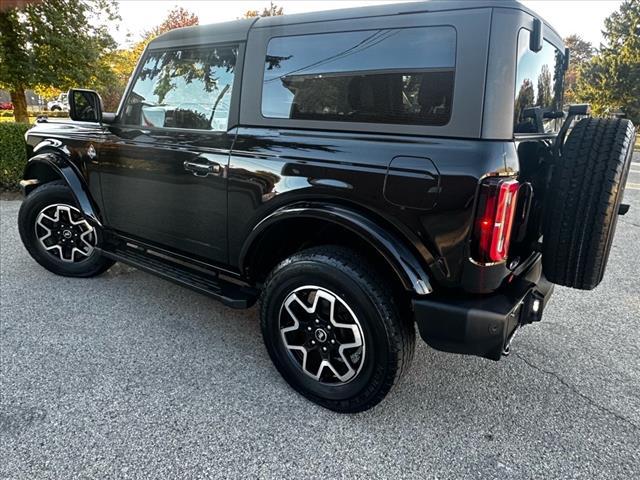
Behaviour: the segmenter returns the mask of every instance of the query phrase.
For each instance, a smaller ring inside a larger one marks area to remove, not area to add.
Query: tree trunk
[[[27,109],[26,95],[25,94],[24,87],[20,86],[10,89],[10,97],[13,104],[14,110],[14,118],[16,122],[28,123],[29,119]]]

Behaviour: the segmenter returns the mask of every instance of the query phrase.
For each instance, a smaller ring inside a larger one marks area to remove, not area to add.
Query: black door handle
[[[191,172],[194,176],[205,177],[211,174],[219,174],[221,170],[221,166],[216,163],[206,163],[206,164],[187,161],[184,161],[183,165],[185,170]]]

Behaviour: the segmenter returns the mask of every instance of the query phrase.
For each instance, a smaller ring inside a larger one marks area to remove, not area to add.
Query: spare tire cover
[[[559,160],[553,167],[549,189],[546,194],[544,212],[542,265],[545,275],[553,283],[570,287],[589,290],[595,288],[602,280],[615,230],[617,217],[630,165],[635,135],[633,124],[625,119],[584,118],[578,122],[568,136]]]

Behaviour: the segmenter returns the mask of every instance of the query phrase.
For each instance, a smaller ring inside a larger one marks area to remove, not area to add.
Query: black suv
[[[235,308],[249,308],[259,299],[265,345],[277,369],[293,388],[320,405],[341,412],[363,411],[381,401],[410,365],[414,349],[416,324],[423,340],[437,349],[497,359],[506,354],[517,328],[540,319],[554,283],[582,289],[593,289],[602,279],[621,203],[635,132],[629,120],[589,118],[587,105],[563,106],[563,79],[569,57],[558,34],[534,13],[514,1],[447,2],[435,1],[236,21],[170,31],[151,42],[140,59],[117,113],[104,113],[97,93],[73,88],[69,93],[71,122],[41,122],[26,134],[30,158],[22,182],[26,196],[19,214],[20,233],[28,252],[44,267],[60,275],[82,277],[98,276],[118,260],[197,290]]]

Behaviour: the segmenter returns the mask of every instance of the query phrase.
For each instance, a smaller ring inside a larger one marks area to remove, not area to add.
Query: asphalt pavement
[[[454,478],[544,478],[625,479],[640,478],[640,157],[635,155],[625,197],[632,210],[620,219],[605,279],[594,292],[557,288],[542,323],[523,329],[514,341],[512,356],[498,362],[437,352],[419,342],[411,371],[386,400],[374,409],[359,415],[339,415],[315,406],[292,391],[272,366],[261,340],[256,309],[236,312],[196,293],[120,264],[101,277],[87,280],[57,277],[37,265],[20,244],[16,223],[19,201],[0,201],[0,479],[68,478]]]

